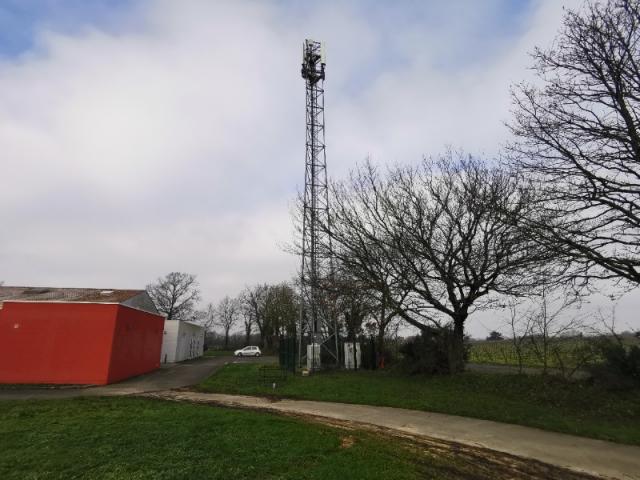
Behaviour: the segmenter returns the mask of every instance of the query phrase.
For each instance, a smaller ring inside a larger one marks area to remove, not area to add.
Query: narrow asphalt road
[[[98,396],[129,395],[174,389],[194,385],[201,382],[222,366],[228,363],[249,363],[254,362],[269,363],[275,361],[275,357],[247,358],[221,357],[204,357],[199,359],[172,364],[166,364],[157,370],[153,372],[128,379],[124,381],[106,386],[50,388],[16,387],[0,388],[0,400],[50,399],[69,398],[84,396]]]

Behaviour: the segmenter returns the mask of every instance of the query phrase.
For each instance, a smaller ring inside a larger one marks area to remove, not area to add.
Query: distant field
[[[585,356],[590,356],[592,362],[598,362],[601,358],[589,348],[593,339],[581,338],[555,339],[550,345],[550,351],[548,355],[548,366],[552,368],[573,368],[580,363]],[[473,363],[480,363],[518,366],[518,357],[513,342],[508,339],[497,341],[476,341],[471,344],[469,361]],[[525,342],[522,347],[523,357],[523,367],[543,367],[543,356],[531,343]],[[627,336],[623,341],[628,344],[640,344],[640,338]]]
[[[515,348],[511,340],[503,340],[501,341],[487,341],[475,342],[471,344],[469,361],[473,363],[482,363],[518,366],[518,356]],[[560,368],[563,364],[570,368],[574,367],[579,361],[582,349],[588,348],[588,344],[578,339],[555,341],[553,347],[553,353],[548,354],[548,366],[552,368]],[[528,367],[543,367],[544,364],[542,355],[530,344],[525,344],[522,348],[522,358],[523,366]]]

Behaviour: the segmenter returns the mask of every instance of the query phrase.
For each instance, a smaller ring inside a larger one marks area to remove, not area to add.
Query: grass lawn
[[[631,444],[640,445],[640,390],[619,392],[609,391],[584,383],[564,381],[558,378],[548,378],[541,376],[466,373],[461,375],[432,377],[402,375],[391,371],[323,372],[308,377],[291,376],[274,391],[271,386],[260,384],[257,364],[229,364],[196,387],[199,391],[255,395],[278,395],[282,397],[397,407],[445,413],[524,425],[555,431]]]
[[[204,356],[207,357],[231,356],[233,356],[234,352],[235,351],[229,350],[215,350],[209,349],[204,352]]]
[[[0,401],[0,476],[3,480],[44,479],[259,479],[263,478],[294,479],[374,478],[397,479],[432,478],[437,479],[496,478],[492,476],[468,476],[479,469],[477,462],[460,461],[447,453],[429,454],[423,449],[410,448],[409,444],[368,433],[306,423],[301,420],[262,413],[139,398],[86,398],[72,400]]]

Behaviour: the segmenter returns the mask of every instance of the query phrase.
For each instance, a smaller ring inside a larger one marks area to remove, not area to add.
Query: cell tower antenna
[[[328,229],[329,209],[325,141],[324,100],[325,58],[323,45],[319,42],[308,39],[303,42],[302,75],[306,85],[306,131],[305,186],[303,204],[303,220],[301,270],[301,302],[299,324],[299,363],[301,367],[305,365],[311,371],[319,369],[322,361],[337,366],[339,362],[337,321],[322,285],[333,277],[333,262]]]

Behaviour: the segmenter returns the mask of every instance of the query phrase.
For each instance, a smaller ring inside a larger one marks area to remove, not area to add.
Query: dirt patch
[[[341,438],[341,442],[340,447],[344,449],[351,448],[355,443],[355,438],[351,436],[346,436]]]
[[[475,480],[596,480],[605,478],[544,463],[536,460],[528,459],[480,447],[471,446],[428,437],[417,436],[373,425],[315,416],[275,412],[287,416],[351,431],[366,431],[388,440],[392,439],[403,443],[403,447],[414,452],[417,464],[429,457],[443,460],[441,467],[437,472],[430,471],[429,473],[439,473],[443,478]],[[460,476],[460,471],[464,471],[464,476]],[[445,467],[448,463],[452,467]]]

